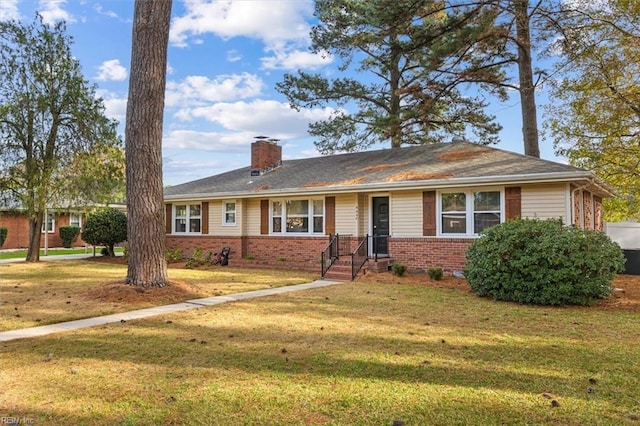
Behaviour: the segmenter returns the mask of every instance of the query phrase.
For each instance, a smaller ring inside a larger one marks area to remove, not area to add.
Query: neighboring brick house
[[[47,247],[52,248],[62,247],[62,242],[58,232],[61,226],[76,226],[81,228],[86,219],[86,212],[91,208],[84,208],[82,209],[51,209],[47,211],[47,220],[43,222],[41,231],[42,233],[40,244],[41,248]],[[29,222],[23,211],[19,208],[0,207],[0,226],[8,229],[7,237],[1,249],[23,249],[28,247],[29,241]],[[75,247],[84,247],[85,243],[79,236],[75,243]],[[123,204],[114,206],[122,210],[127,210]]]
[[[232,247],[232,258],[249,257],[266,261],[282,259],[308,264],[320,271],[321,253],[327,248],[331,235],[350,236],[349,250],[364,240],[368,240],[368,255],[390,258],[416,270],[441,266],[448,274],[464,268],[466,249],[482,229],[515,217],[561,218],[564,223],[602,230],[602,198],[614,195],[592,172],[561,164],[466,142],[455,142],[282,161],[282,147],[272,142],[261,140],[251,145],[252,162],[251,166],[171,187],[165,188],[167,249],[180,248],[187,255],[197,248],[217,252],[223,245]]]

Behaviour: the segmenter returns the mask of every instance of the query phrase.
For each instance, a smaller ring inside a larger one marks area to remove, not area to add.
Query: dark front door
[[[374,240],[373,244],[374,254],[383,255],[388,255],[389,218],[389,197],[372,197],[372,207],[373,215],[372,219]]]

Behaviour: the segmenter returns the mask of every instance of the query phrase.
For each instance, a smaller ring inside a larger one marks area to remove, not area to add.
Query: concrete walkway
[[[313,282],[303,284],[258,290],[222,296],[218,296],[200,299],[195,299],[180,303],[143,309],[127,312],[65,322],[29,328],[0,332],[0,342],[4,342],[19,339],[37,337],[62,332],[97,326],[124,321],[145,318],[163,314],[183,311],[254,298],[329,286],[343,283],[338,281],[317,280]]]

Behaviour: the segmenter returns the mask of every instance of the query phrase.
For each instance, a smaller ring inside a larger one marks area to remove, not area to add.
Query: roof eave
[[[483,186],[513,184],[550,183],[581,181],[588,180],[600,190],[603,195],[614,196],[613,192],[590,171],[572,171],[568,172],[542,173],[455,178],[394,182],[379,182],[366,184],[289,188],[273,190],[228,192],[224,193],[218,192],[213,193],[209,192],[165,196],[165,201],[185,201],[207,199],[254,198],[262,198],[266,196],[296,196],[312,194],[366,192],[398,190],[423,189],[435,189],[468,186]]]

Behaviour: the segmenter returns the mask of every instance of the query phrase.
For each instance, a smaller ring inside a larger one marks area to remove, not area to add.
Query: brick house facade
[[[561,218],[565,223],[591,229],[602,229],[602,198],[613,195],[593,173],[578,168],[466,142],[458,142],[294,160],[281,161],[282,148],[273,142],[261,140],[252,144],[251,166],[165,189],[167,249],[180,249],[186,257],[198,249],[215,252],[226,246],[232,247],[232,261],[248,258],[271,263],[284,262],[318,271],[321,257],[333,235],[348,237],[352,250],[364,239],[368,240],[369,256],[394,259],[412,269],[442,268],[449,274],[464,268],[466,249],[484,228],[516,217]]]

